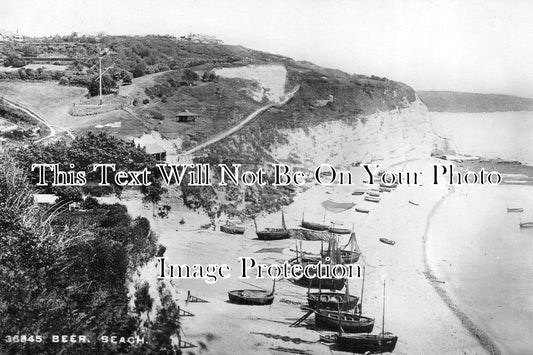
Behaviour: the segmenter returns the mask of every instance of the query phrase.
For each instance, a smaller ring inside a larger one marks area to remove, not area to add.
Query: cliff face
[[[280,131],[287,139],[286,143],[273,146],[272,156],[277,160],[301,165],[305,167],[314,167],[323,163],[328,163],[337,167],[348,168],[358,163],[368,163],[372,162],[393,163],[410,159],[428,157],[435,148],[441,145],[440,140],[433,133],[427,107],[417,98],[405,107],[387,111],[379,111],[370,115],[355,116],[350,119],[324,122],[308,128],[284,129]]]
[[[320,68],[310,65],[287,65],[286,78],[280,78],[286,73],[277,66],[265,66],[260,70],[256,67],[249,68],[255,75],[261,73],[278,77],[255,78],[256,86],[267,92],[273,92],[272,82],[279,84],[286,80],[285,86],[286,92],[298,84],[301,88],[287,104],[269,109],[241,130],[204,150],[214,159],[218,157],[250,164],[280,161],[310,169],[325,162],[344,168],[360,163],[367,163],[379,161],[383,164],[416,158],[429,157],[431,153],[441,143],[432,131],[429,113],[425,105],[407,85],[381,78],[351,76],[343,72]],[[234,75],[242,75],[250,80],[252,75],[244,69],[232,71]]]

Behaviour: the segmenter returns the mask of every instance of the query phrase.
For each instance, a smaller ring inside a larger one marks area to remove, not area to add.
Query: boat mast
[[[360,304],[359,311],[360,316],[362,313],[363,296],[364,294],[364,285],[366,269],[364,265],[363,268],[363,277],[361,291],[361,295],[359,303]],[[357,306],[354,311],[354,315],[357,310]]]
[[[254,215],[253,219],[256,233],[258,232],[257,221],[256,223],[256,218]]]
[[[282,209],[282,228],[285,230],[287,230],[285,222],[284,211],[282,207],[281,211]]]
[[[383,281],[383,307],[382,324],[382,338],[384,337],[385,329],[385,278]]]

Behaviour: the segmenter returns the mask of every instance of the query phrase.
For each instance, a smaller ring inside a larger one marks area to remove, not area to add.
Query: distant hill
[[[533,111],[533,99],[507,95],[493,94],[485,94],[445,91],[418,91],[417,93],[421,99],[426,105],[430,111],[437,112],[491,112],[514,111]]]

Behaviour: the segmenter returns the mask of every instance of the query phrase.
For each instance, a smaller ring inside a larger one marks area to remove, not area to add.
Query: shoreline
[[[453,186],[449,193],[442,197],[433,207],[427,219],[423,239],[423,258],[426,278],[433,287],[437,293],[450,309],[460,320],[464,326],[474,337],[478,339],[483,348],[493,355],[499,355],[503,354],[500,348],[494,339],[480,326],[473,322],[467,314],[463,312],[450,296],[445,288],[439,282],[428,262],[427,242],[428,238],[428,232],[433,218],[437,213],[444,201],[455,193]]]

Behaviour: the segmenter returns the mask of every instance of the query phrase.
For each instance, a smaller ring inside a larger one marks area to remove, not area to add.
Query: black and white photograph
[[[0,0],[0,354],[262,355],[379,354],[422,355],[533,354],[533,102],[533,1],[510,0],[127,0]]]

